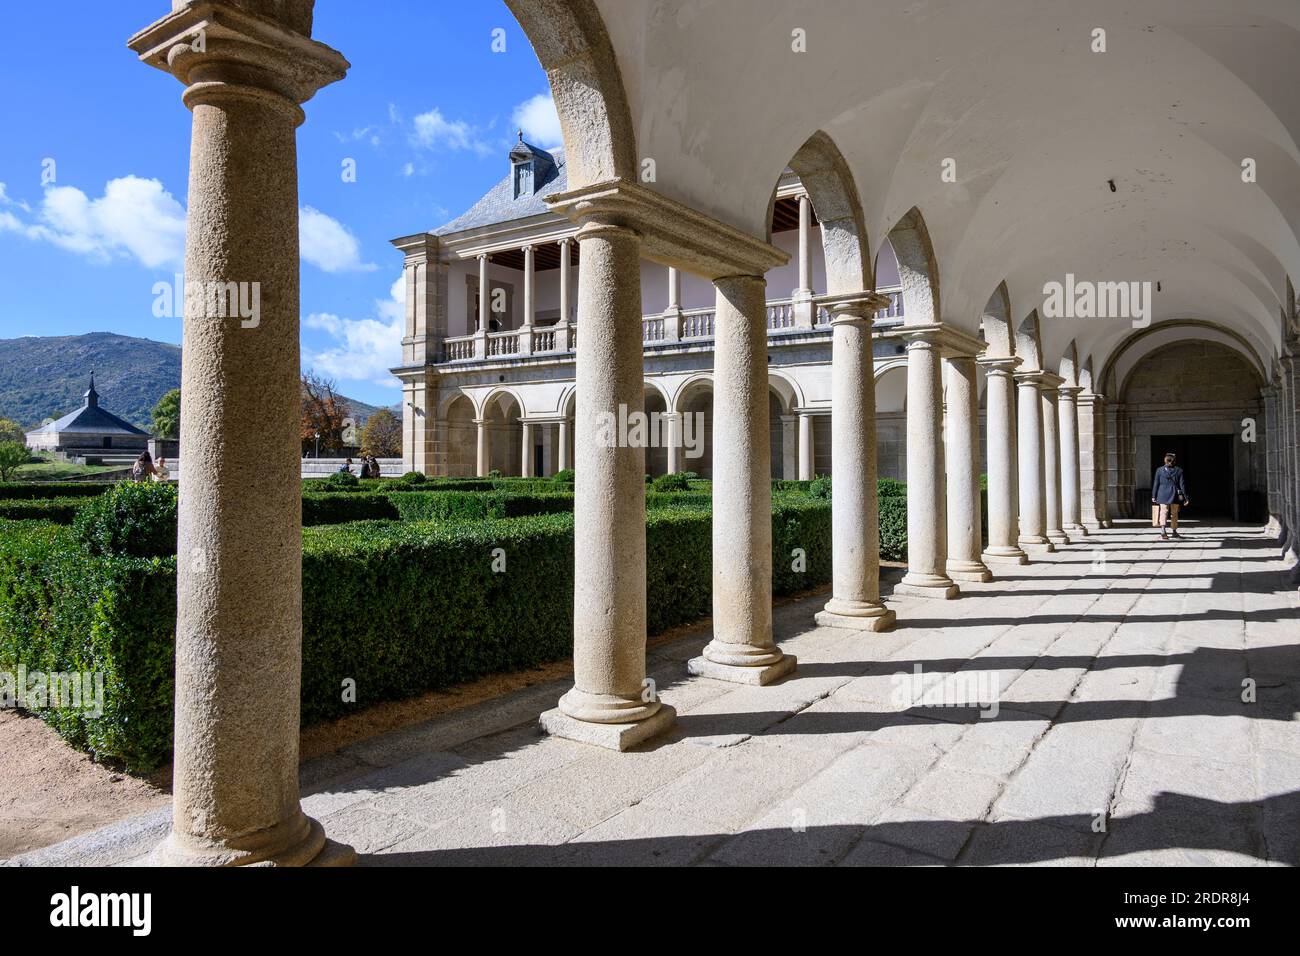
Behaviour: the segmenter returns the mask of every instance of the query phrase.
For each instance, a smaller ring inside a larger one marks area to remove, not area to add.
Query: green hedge
[[[539,493],[489,492],[466,493],[457,491],[411,492],[396,492],[387,496],[394,506],[398,516],[402,521],[458,521],[522,517],[535,515],[573,512],[573,496],[571,492],[557,491],[551,485],[551,490]]]
[[[304,494],[302,498],[302,522],[305,527],[339,524],[357,521],[389,519],[393,520],[398,518],[397,510],[388,494],[366,492],[337,491]]]
[[[22,520],[46,522],[62,525],[72,524],[78,511],[89,499],[72,497],[43,499],[35,498],[0,500],[0,520]]]
[[[174,558],[90,557],[70,529],[30,523],[0,522],[0,668],[14,673],[20,664],[30,672],[86,672],[103,674],[104,713],[97,717],[82,709],[28,707],[74,745],[101,759],[119,761],[132,769],[149,769],[167,758],[171,750],[172,724],[174,629],[176,607]]]
[[[0,482],[0,500],[12,501],[26,499],[74,498],[94,497],[102,494],[117,484],[112,482]]]
[[[404,697],[486,674],[564,658],[572,654],[573,518],[567,513],[498,520],[447,523],[375,521],[306,529],[303,534],[303,721],[309,723],[356,710],[342,699],[343,680],[355,679],[360,705]],[[89,555],[73,530],[31,522],[0,522],[0,668],[54,671],[86,670],[105,674],[106,712],[96,719],[78,711],[46,709],[40,715],[79,748],[145,770],[166,759],[171,747],[176,559]],[[647,515],[647,623],[650,634],[699,619],[711,612],[711,514],[706,508],[653,508]],[[779,500],[773,508],[773,590],[779,595],[824,584],[830,577],[830,506],[822,500]],[[806,562],[801,572],[793,567],[792,550],[803,548]],[[496,548],[505,552],[505,572],[492,568]]]

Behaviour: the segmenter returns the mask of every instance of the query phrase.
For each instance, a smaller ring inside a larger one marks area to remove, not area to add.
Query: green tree
[[[152,432],[156,437],[168,439],[178,439],[180,424],[180,388],[173,388],[163,395],[152,409]]]
[[[390,410],[380,409],[370,416],[363,427],[360,438],[360,446],[363,453],[380,457],[399,457],[402,452],[402,423]]]
[[[21,444],[25,443],[25,433],[22,427],[16,422],[10,419],[4,418],[0,418],[0,441],[7,442],[16,442]]]
[[[30,455],[24,444],[14,441],[0,442],[0,481],[10,481],[18,467],[30,461]]]

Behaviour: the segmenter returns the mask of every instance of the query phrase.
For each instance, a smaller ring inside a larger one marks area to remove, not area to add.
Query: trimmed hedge
[[[302,523],[304,527],[338,524],[357,521],[374,520],[394,520],[398,518],[397,510],[388,494],[366,492],[337,491],[305,494],[302,498]]]
[[[110,482],[68,482],[0,482],[0,500],[11,501],[27,499],[72,498],[97,497],[117,484]]]
[[[119,761],[131,769],[148,769],[167,759],[171,751],[175,612],[175,557],[147,558],[89,555],[70,529],[30,523],[0,522],[0,669],[14,672],[20,664],[29,671],[102,673],[105,711],[97,717],[82,709],[27,706],[72,744],[100,759]]]
[[[552,490],[542,493],[515,493],[509,492],[465,493],[457,491],[411,492],[396,492],[387,496],[392,503],[399,518],[404,521],[455,521],[510,518],[569,512],[573,511],[573,496],[571,492],[556,491]]]
[[[87,503],[78,511],[74,523],[74,533],[91,554],[104,556],[161,557],[175,555],[177,546],[178,489],[170,484],[127,482],[116,486],[103,495]]]
[[[71,524],[80,508],[89,500],[85,498],[66,497],[45,499],[35,498],[0,500],[0,520],[22,520],[47,522],[62,525]]]
[[[305,529],[303,536],[303,722],[310,723],[356,710],[342,700],[343,679],[355,679],[360,704],[402,698],[497,671],[523,668],[572,655],[573,518],[567,513],[500,520],[452,523],[374,521]],[[176,569],[175,557],[151,558],[88,555],[72,530],[26,521],[0,524],[0,668],[54,671],[86,670],[105,674],[106,712],[96,719],[80,711],[45,709],[37,712],[70,741],[101,759],[119,760],[132,769],[147,769],[166,759],[171,747]],[[650,634],[699,619],[711,611],[711,514],[706,508],[653,508],[647,515],[647,623]],[[826,583],[830,575],[830,506],[822,500],[779,500],[773,508],[773,593],[785,594]],[[796,547],[804,550],[806,565],[796,571],[791,556]],[[493,568],[494,550],[501,548],[506,561],[504,572]]]

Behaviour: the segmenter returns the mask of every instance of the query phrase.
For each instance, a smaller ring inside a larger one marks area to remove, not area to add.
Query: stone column
[[[957,597],[960,591],[946,572],[947,544],[945,469],[942,430],[942,397],[939,333],[931,328],[909,332],[905,327],[901,333],[908,339],[907,394],[907,484],[908,572],[895,588],[895,593],[947,599]]]
[[[1046,535],[1047,525],[1042,410],[1040,391],[1041,372],[1023,372],[1015,375],[1018,386],[1018,431],[1017,444],[1019,472],[1018,477],[1020,536],[1017,543],[1026,553],[1041,553],[1052,552],[1056,549]]]
[[[797,415],[782,415],[781,419],[782,431],[782,478],[786,480],[797,480],[799,473],[799,442],[798,435],[799,427]]]
[[[571,255],[569,238],[564,238],[559,240],[558,244],[560,252],[560,317],[559,322],[564,325],[570,321],[570,261]]]
[[[570,427],[568,418],[563,418],[558,423],[557,460],[558,458],[557,470],[564,470],[570,468]]]
[[[534,477],[534,445],[532,423],[521,419],[521,477]]]
[[[1098,524],[1104,529],[1112,526],[1111,513],[1113,506],[1109,497],[1107,473],[1109,423],[1106,400],[1104,395],[1093,393],[1094,452],[1096,475],[1096,511]]]
[[[527,329],[534,325],[535,296],[535,270],[534,247],[526,244],[523,248],[524,257],[523,308],[522,325]]]
[[[486,477],[491,469],[490,434],[490,424],[488,420],[475,418],[474,422],[477,428],[476,457],[476,476],[481,477]]]
[[[479,333],[484,334],[490,333],[490,292],[489,273],[489,257],[486,253],[478,255],[479,273],[479,304],[478,311]]]
[[[1277,419],[1277,387],[1270,384],[1261,389],[1264,411],[1265,471],[1267,519],[1270,531],[1274,533],[1280,528],[1279,492],[1280,488],[1278,469],[1279,457],[1277,447],[1281,437]]]
[[[578,234],[581,250],[576,378],[574,542],[574,686],[561,698],[558,708],[542,714],[542,726],[550,733],[618,750],[632,747],[671,725],[675,711],[661,704],[652,687],[645,684],[646,582],[644,448],[621,441],[616,425],[622,412],[643,408],[644,394],[640,275],[640,238],[636,232],[594,215],[586,219]]]
[[[945,441],[947,533],[947,574],[954,581],[986,582],[992,579],[992,575],[981,559],[982,512],[979,483],[979,417],[976,360],[973,355],[955,355],[946,359],[946,415]]]
[[[212,315],[203,296],[187,297],[183,341],[181,460],[188,462],[179,506],[172,830],[150,859],[158,865],[289,865],[347,863],[355,856],[350,849],[328,842],[321,825],[301,812],[298,778],[300,714],[301,624],[299,257],[296,129],[306,117],[300,105],[324,85],[342,79],[349,65],[339,53],[310,39],[310,10],[258,17],[219,2],[210,8],[183,6],[131,38],[129,45],[148,64],[170,72],[186,86],[182,101],[193,112],[185,272],[187,282],[206,289],[234,285],[257,295],[258,310],[248,317]],[[254,489],[249,486],[253,462],[259,467]]]
[[[662,415],[667,440],[666,455],[666,473],[673,474],[681,471],[680,463],[682,439],[681,424],[681,413],[673,412],[667,412]]]
[[[1084,536],[1088,533],[1081,520],[1081,500],[1080,449],[1077,398],[1082,389],[1075,386],[1060,386],[1057,391],[1057,406],[1059,429],[1061,483],[1060,488],[1062,529],[1066,535]]]
[[[810,198],[806,193],[798,197],[799,213],[799,287],[794,291],[795,296],[806,296],[812,294],[812,270],[811,203]]]
[[[1082,390],[1076,399],[1078,464],[1079,478],[1079,521],[1084,533],[1097,530],[1101,527],[1098,464],[1098,417],[1096,413],[1097,396]]]
[[[832,498],[833,596],[816,616],[817,624],[866,631],[882,631],[892,626],[897,615],[880,600],[879,577],[879,527],[876,448],[875,393],[872,345],[872,323],[877,302],[874,296],[862,302],[832,306],[832,445],[834,492]]]
[[[986,371],[986,386],[988,517],[989,542],[982,555],[985,564],[1026,564],[1029,559],[1017,543],[1019,535],[1017,488],[1016,424],[1015,391],[1013,372],[1022,360],[1014,357],[989,357],[977,361]]]
[[[772,526],[765,283],[761,275],[717,278],[714,368],[713,539],[713,637],[701,656],[688,663],[691,674],[747,684],[766,684],[795,670],[795,659],[777,648],[772,633]]]
[[[1062,528],[1061,460],[1057,401],[1057,389],[1060,383],[1059,376],[1050,375],[1045,377],[1040,387],[1040,399],[1042,407],[1046,536],[1055,545],[1067,544],[1071,541]]]
[[[799,461],[798,480],[804,481],[811,480],[815,477],[815,452],[812,413],[801,409],[798,413],[798,447]]]

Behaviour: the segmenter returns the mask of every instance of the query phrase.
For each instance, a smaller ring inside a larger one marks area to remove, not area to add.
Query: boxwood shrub
[[[104,494],[84,504],[75,517],[73,528],[78,539],[93,555],[108,556],[155,557],[174,555],[177,544],[177,488],[171,484],[127,482],[116,486]]]
[[[304,494],[302,498],[302,522],[304,526],[338,524],[356,521],[388,519],[393,520],[398,518],[398,512],[387,494],[367,492],[338,491]]]
[[[573,510],[573,496],[571,492],[555,491],[552,485],[550,490],[541,493],[433,491],[429,492],[396,492],[387,496],[396,511],[396,516],[405,521],[459,521],[517,517],[568,512]]]
[[[65,498],[95,497],[114,487],[116,483],[108,482],[81,482],[63,481],[61,482],[0,482],[0,500],[15,500],[37,498],[43,499],[60,497]]]
[[[31,498],[12,500],[0,500],[0,519],[17,520],[32,520],[67,525],[72,523],[78,511],[90,499],[73,497],[47,499]]]

